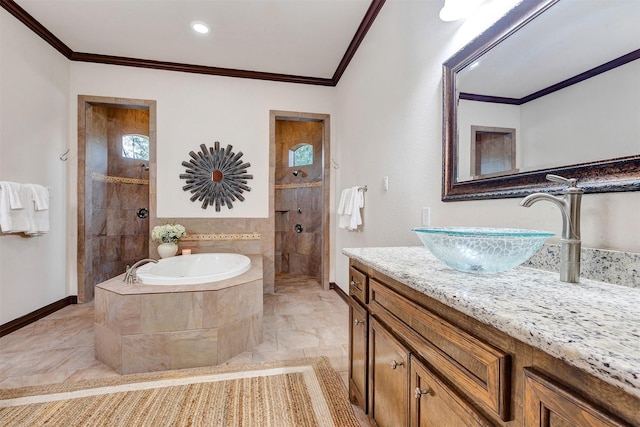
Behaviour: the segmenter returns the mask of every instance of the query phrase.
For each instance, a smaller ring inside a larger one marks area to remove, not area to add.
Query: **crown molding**
[[[21,7],[13,0],[0,0],[0,5],[11,14],[68,59],[72,61],[104,64],[142,68],[230,77],[325,86],[336,86],[365,36],[375,20],[386,0],[372,0],[366,13],[332,78],[324,78],[308,76],[302,76],[256,71],[243,70],[179,63],[89,53],[75,52]]]

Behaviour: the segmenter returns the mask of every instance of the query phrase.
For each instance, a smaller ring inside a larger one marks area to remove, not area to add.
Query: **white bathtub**
[[[152,285],[191,285],[219,281],[237,276],[249,270],[251,266],[251,259],[244,255],[231,253],[204,253],[178,256],[162,259],[157,263],[148,263],[137,269],[137,278],[140,283]]]

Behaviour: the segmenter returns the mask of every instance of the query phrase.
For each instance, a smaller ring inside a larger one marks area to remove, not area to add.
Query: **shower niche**
[[[286,210],[276,210],[275,221],[275,269],[276,273],[289,273],[289,245],[287,233],[289,226],[289,217],[290,211]]]

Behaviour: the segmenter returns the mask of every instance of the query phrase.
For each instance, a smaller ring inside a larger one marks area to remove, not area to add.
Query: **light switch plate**
[[[430,208],[428,207],[423,207],[422,210],[422,226],[425,227],[429,227],[430,225]]]

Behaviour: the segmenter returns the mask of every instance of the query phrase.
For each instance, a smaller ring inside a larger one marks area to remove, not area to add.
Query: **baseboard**
[[[342,299],[344,302],[348,304],[349,298],[347,294],[343,291],[341,287],[340,287],[334,282],[330,282],[330,286],[329,288],[334,290]]]
[[[0,326],[0,337],[4,336],[30,324],[59,310],[71,304],[77,304],[77,296],[72,295],[50,304],[21,317],[6,323]]]

